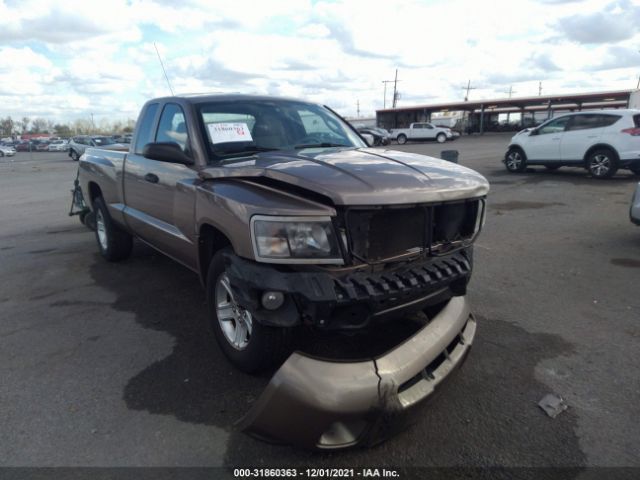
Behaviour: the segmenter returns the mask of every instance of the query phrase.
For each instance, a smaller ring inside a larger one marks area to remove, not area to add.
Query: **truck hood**
[[[203,179],[230,178],[247,178],[266,177],[319,193],[331,199],[335,205],[384,205],[448,201],[483,196],[489,192],[489,183],[482,175],[468,168],[431,157],[399,151],[366,148],[358,149],[334,149],[319,148],[296,151],[281,151],[256,154],[249,159],[245,158],[219,166],[210,166],[199,172]]]

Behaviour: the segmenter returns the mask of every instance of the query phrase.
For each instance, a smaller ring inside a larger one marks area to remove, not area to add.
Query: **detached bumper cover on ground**
[[[312,358],[297,352],[291,355],[276,373],[259,399],[240,423],[242,429],[262,439],[315,449],[332,449],[375,444],[394,434],[403,427],[407,420],[407,413],[430,396],[446,377],[464,361],[475,336],[476,322],[469,309],[466,297],[454,297],[441,312],[413,336],[392,350],[377,358],[358,362],[338,362]]]

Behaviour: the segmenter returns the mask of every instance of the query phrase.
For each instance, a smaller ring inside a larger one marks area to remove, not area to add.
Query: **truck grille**
[[[484,199],[476,199],[467,201],[404,207],[359,208],[351,207],[344,212],[344,224],[349,250],[353,256],[364,261],[373,262],[428,250],[430,254],[435,255],[446,253],[469,244],[478,232],[484,212]]]

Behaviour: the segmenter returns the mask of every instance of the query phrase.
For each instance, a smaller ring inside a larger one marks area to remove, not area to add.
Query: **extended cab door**
[[[125,204],[125,217],[130,227],[138,236],[163,252],[191,268],[197,268],[194,219],[195,201],[195,183],[198,174],[191,166],[149,159],[141,155],[145,144],[152,142],[171,142],[177,144],[188,156],[192,154],[185,115],[181,106],[175,103],[167,103],[162,108],[156,129],[153,127],[159,104],[153,104],[148,107],[141,122],[132,151],[126,158],[124,180]],[[155,106],[155,111],[149,111]]]
[[[560,145],[565,128],[571,116],[564,116],[550,121],[531,132],[524,143],[525,153],[528,161],[544,160],[545,161],[560,161]]]

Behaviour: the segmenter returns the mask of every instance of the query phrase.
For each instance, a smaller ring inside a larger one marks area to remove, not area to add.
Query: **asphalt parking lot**
[[[478,338],[467,363],[439,396],[429,403],[409,430],[373,449],[321,454],[262,443],[234,430],[234,424],[247,410],[269,380],[269,376],[251,377],[234,370],[225,360],[206,329],[205,295],[195,274],[139,243],[131,258],[120,264],[107,264],[98,255],[93,234],[67,213],[76,164],[62,153],[18,153],[14,159],[0,158],[0,445],[0,466],[363,466],[505,466],[640,466],[640,402],[640,301],[637,293],[640,270],[640,229],[628,221],[629,200],[638,178],[623,171],[610,180],[596,182],[579,169],[536,170],[516,175],[507,173],[500,161],[510,136],[490,135],[482,137],[464,137],[451,144],[409,144],[390,148],[435,155],[444,147],[460,150],[460,163],[482,172],[491,183],[489,216],[477,245],[475,270],[469,296],[479,320]],[[536,405],[547,392],[562,395],[570,409],[551,420]]]

